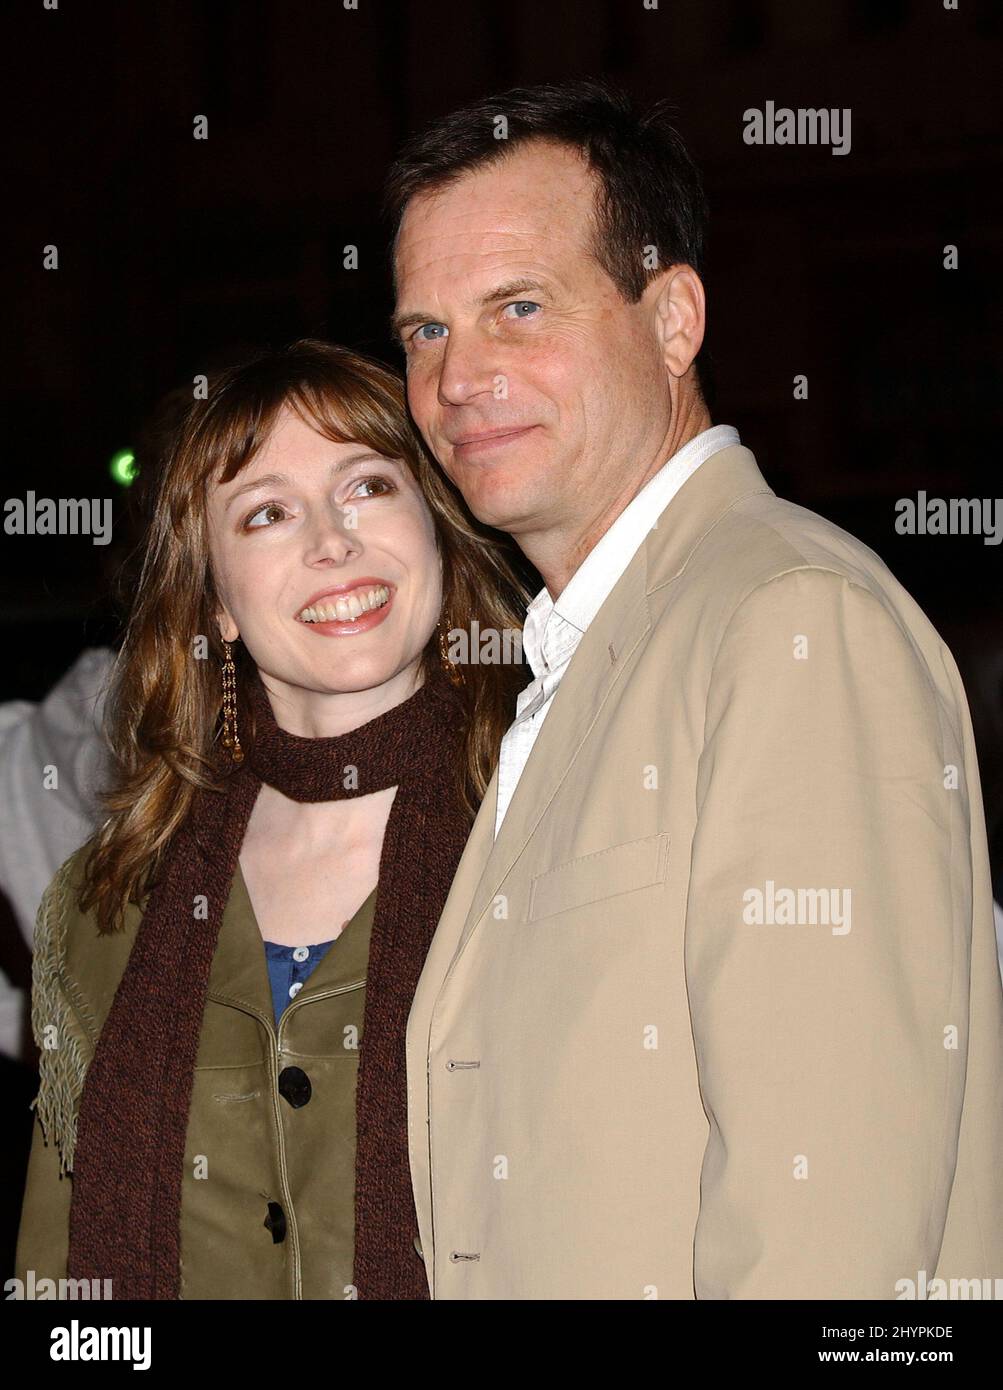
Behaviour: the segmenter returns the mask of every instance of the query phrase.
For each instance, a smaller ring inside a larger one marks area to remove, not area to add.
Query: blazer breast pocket
[[[663,882],[667,869],[669,835],[664,832],[621,843],[565,862],[534,876],[532,880],[527,915],[527,923]]]

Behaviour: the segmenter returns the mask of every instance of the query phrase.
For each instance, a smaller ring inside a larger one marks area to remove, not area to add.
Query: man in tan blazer
[[[457,113],[411,143],[392,172],[387,203],[396,214],[397,329],[406,351],[410,406],[428,443],[478,518],[512,534],[546,582],[527,614],[524,645],[534,672],[466,847],[414,1000],[407,1033],[410,1147],[419,1240],[435,1299],[866,1298],[925,1296],[994,1296],[982,1281],[1003,1279],[1003,1013],[977,761],[964,691],[951,652],[875,553],[824,519],[777,497],[732,428],[710,423],[697,358],[704,332],[699,178],[663,110],[643,119],[597,83],[507,93]],[[766,350],[771,308],[751,286],[749,352]]]

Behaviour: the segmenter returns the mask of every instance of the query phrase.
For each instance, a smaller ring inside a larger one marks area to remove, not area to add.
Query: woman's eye
[[[421,343],[440,341],[448,332],[446,326],[440,323],[428,323],[420,326],[412,336],[412,340]],[[425,336],[427,332],[430,336]]]
[[[376,476],[371,476],[360,480],[355,486],[356,488],[373,484],[379,485],[386,492],[376,495],[383,495],[395,491],[395,485],[388,480],[382,477]]]
[[[272,524],[268,521],[260,522],[255,519],[265,517],[270,513],[281,513],[284,517],[285,511],[281,504],[271,503],[265,503],[247,518],[244,524],[245,529],[261,529]]]
[[[517,318],[527,318],[533,315],[533,311],[538,310],[540,305],[531,301],[516,301],[505,306],[504,312],[514,309],[515,313],[507,316]]]

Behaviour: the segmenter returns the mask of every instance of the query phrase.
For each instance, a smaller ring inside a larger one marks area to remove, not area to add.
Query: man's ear
[[[705,292],[700,278],[692,268],[685,264],[669,268],[647,288],[654,296],[653,308],[662,361],[673,376],[680,378],[684,376],[698,354],[704,338],[706,323]]]

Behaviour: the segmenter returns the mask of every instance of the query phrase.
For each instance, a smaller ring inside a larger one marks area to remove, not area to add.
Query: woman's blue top
[[[334,941],[334,940],[308,946],[293,946],[264,941],[266,960],[271,988],[276,1028],[287,1005],[303,986]]]

